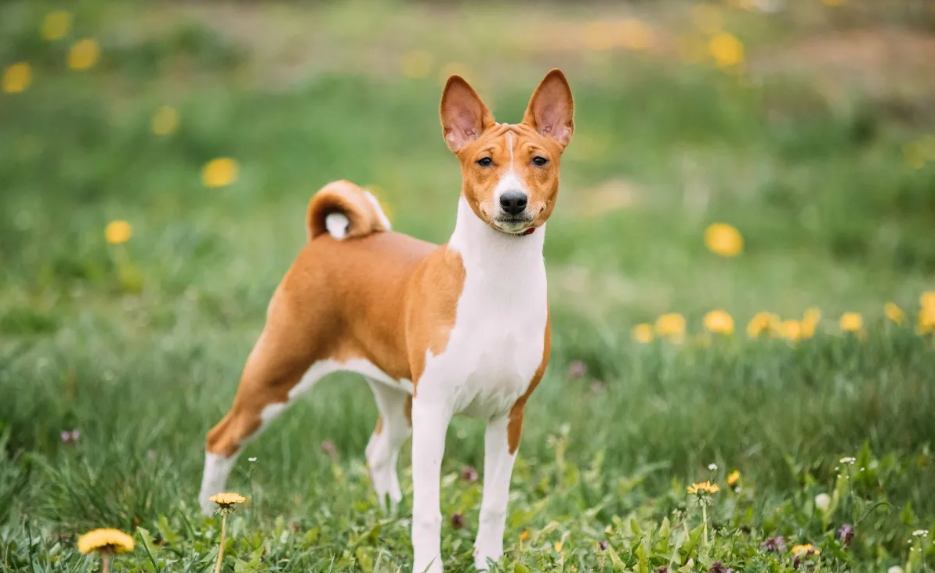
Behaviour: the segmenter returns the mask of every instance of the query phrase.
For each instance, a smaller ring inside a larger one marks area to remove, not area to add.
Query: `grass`
[[[0,571],[93,571],[97,562],[76,553],[75,536],[94,527],[119,527],[136,536],[137,549],[115,560],[115,571],[211,571],[221,520],[200,517],[195,504],[206,431],[229,407],[243,362],[258,334],[270,294],[305,239],[304,212],[309,195],[330,179],[345,178],[378,187],[398,229],[438,243],[446,240],[453,224],[459,172],[441,140],[436,114],[441,68],[465,67],[500,120],[517,121],[536,82],[549,66],[562,65],[576,90],[577,132],[563,162],[563,188],[546,243],[555,338],[551,367],[530,405],[512,488],[503,571],[709,571],[719,561],[736,571],[927,569],[934,558],[930,536],[913,536],[913,530],[935,530],[934,340],[914,332],[920,294],[935,287],[935,163],[907,166],[907,146],[925,145],[928,92],[870,91],[857,75],[804,65],[793,74],[772,64],[800,41],[886,26],[912,41],[925,19],[857,3],[840,8],[802,5],[771,15],[723,9],[721,25],[745,40],[746,64],[742,74],[678,60],[672,50],[589,49],[588,22],[636,16],[654,27],[659,46],[675,44],[692,24],[689,7],[551,7],[531,15],[521,7],[435,8],[423,5],[214,5],[117,8],[93,2],[76,3],[73,29],[62,41],[43,41],[37,34],[41,17],[56,3],[10,2],[0,7],[0,66],[30,61],[34,80],[25,92],[0,97]],[[227,571],[398,571],[410,565],[408,451],[400,464],[405,500],[396,513],[382,514],[368,481],[362,453],[377,413],[367,388],[352,376],[334,376],[297,405],[243,455],[229,486],[251,500],[228,520]],[[467,464],[482,472],[482,424],[458,418],[449,432],[443,482],[442,515],[464,515],[464,527],[444,526],[443,549],[448,571],[468,570],[482,487],[460,475]],[[776,338],[746,339],[745,323],[760,310],[795,319],[812,306],[824,312],[815,337],[795,344]],[[687,341],[635,343],[629,330],[670,311],[687,317]],[[701,237],[711,222],[729,222],[744,234],[744,254],[726,260],[707,251]],[[102,59],[86,72],[64,67],[68,45],[82,36],[100,40]],[[240,177],[227,188],[205,188],[199,170],[217,156],[237,159]],[[703,540],[702,510],[685,486],[707,479],[721,485],[707,509],[708,541]],[[162,104],[179,109],[180,125],[170,137],[152,134],[150,118]],[[734,336],[705,335],[702,318],[721,307],[737,322]],[[398,59],[415,49],[432,55],[425,78],[398,74]],[[107,245],[103,229],[112,220],[128,220],[134,236],[124,245]],[[863,313],[864,336],[842,333],[836,320],[846,310]],[[531,41],[555,26],[576,31],[561,48]],[[882,305],[892,300],[908,315],[903,326],[884,318]],[[807,542],[822,550],[795,563],[790,548]],[[771,552],[760,543],[782,535],[787,548]],[[347,48],[332,56],[322,49],[341,36]],[[857,532],[848,546],[837,533],[845,523]],[[742,473],[736,490],[725,483],[732,470]],[[815,505],[821,492],[833,500],[824,512]],[[81,436],[71,444],[59,435],[75,428]],[[515,35],[497,33],[503,22],[515,24]]]

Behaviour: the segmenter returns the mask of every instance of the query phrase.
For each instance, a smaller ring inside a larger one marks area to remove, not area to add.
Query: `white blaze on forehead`
[[[514,191],[521,192],[527,195],[529,194],[525,184],[516,174],[514,168],[514,157],[512,133],[507,132],[507,139],[508,147],[510,154],[510,165],[508,170],[504,172],[494,190],[494,201],[495,205],[499,205],[499,200],[502,195],[507,192]]]

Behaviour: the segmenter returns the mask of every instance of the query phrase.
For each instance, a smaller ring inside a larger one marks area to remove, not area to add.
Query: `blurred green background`
[[[860,451],[876,473],[842,505],[851,511],[886,502],[859,531],[863,543],[828,567],[862,570],[909,562],[908,531],[935,523],[931,444],[935,436],[935,350],[920,317],[922,295],[935,287],[935,4],[921,1],[779,0],[505,3],[415,2],[112,2],[21,0],[0,4],[0,524],[2,567],[92,567],[75,556],[69,540],[83,528],[107,525],[152,531],[162,551],[146,566],[158,571],[173,549],[194,571],[211,560],[192,524],[205,432],[227,409],[273,290],[305,240],[304,213],[310,194],[330,180],[346,178],[375,190],[398,231],[444,243],[453,227],[460,180],[458,166],[442,141],[437,109],[442,84],[451,72],[466,76],[501,121],[518,122],[536,82],[552,67],[564,69],[576,97],[576,133],[563,159],[561,195],[545,241],[555,348],[549,374],[531,401],[511,504],[508,546],[523,528],[542,532],[543,552],[508,554],[534,571],[559,537],[582,570],[600,570],[593,549],[613,516],[637,515],[654,523],[684,503],[684,483],[739,468],[751,487],[718,518],[749,542],[751,555],[731,557],[750,568],[763,535],[832,539],[841,517],[816,518],[812,496],[838,488],[838,458]],[[365,384],[340,375],[317,389],[247,451],[261,462],[240,466],[231,486],[250,493],[254,503],[241,531],[265,549],[264,568],[312,570],[342,554],[337,570],[374,570],[381,543],[348,542],[381,523],[380,541],[403,567],[409,558],[405,513],[384,522],[369,491],[361,456],[377,413]],[[476,421],[457,420],[449,434],[445,511],[476,517],[478,486],[455,479],[465,463],[482,467],[482,431]],[[783,326],[752,341],[746,325],[759,312],[798,322],[809,308],[821,309],[814,336],[783,338]],[[453,571],[468,567],[471,531],[445,531]],[[265,538],[282,539],[277,519],[318,534],[304,546],[263,546]],[[733,335],[707,332],[703,317],[717,308],[731,315]],[[667,312],[685,317],[684,331],[662,340],[654,325]],[[729,225],[726,252],[705,241],[705,231],[715,222]],[[842,332],[839,316],[860,313],[856,332]],[[273,565],[275,555],[291,555],[292,565]]]

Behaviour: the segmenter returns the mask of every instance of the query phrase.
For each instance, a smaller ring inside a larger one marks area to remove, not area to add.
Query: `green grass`
[[[817,6],[773,15],[725,12],[725,20],[748,44],[748,70],[738,75],[680,62],[670,54],[522,48],[521,33],[637,14],[671,39],[681,31],[688,7],[579,9],[554,5],[527,18],[529,8],[431,8],[423,5],[235,6],[129,8],[79,1],[73,31],[60,43],[39,40],[37,23],[53,3],[13,2],[0,6],[0,68],[24,59],[33,65],[33,83],[23,94],[0,94],[0,571],[94,571],[98,562],[76,554],[74,536],[93,527],[118,527],[136,535],[137,550],[117,560],[116,571],[210,571],[216,554],[220,520],[200,517],[196,507],[205,433],[230,406],[242,364],[259,332],[270,295],[305,239],[304,209],[313,191],[337,177],[380,187],[398,230],[443,243],[452,229],[460,177],[437,126],[438,71],[445,61],[460,60],[501,121],[518,121],[534,84],[553,64],[564,67],[577,97],[576,135],[563,161],[563,190],[546,239],[555,350],[545,379],[531,400],[512,488],[503,571],[708,571],[716,560],[737,571],[792,571],[791,545],[811,542],[823,552],[799,567],[838,571],[925,570],[935,559],[930,538],[912,537],[913,530],[934,528],[935,346],[914,330],[920,294],[935,287],[935,163],[908,168],[903,148],[931,130],[931,123],[906,119],[905,109],[924,110],[932,94],[881,93],[807,66],[790,76],[761,63],[796,39],[879,24],[859,2],[829,21]],[[229,486],[251,499],[230,521],[225,571],[398,571],[411,565],[409,515],[412,491],[407,450],[400,464],[405,500],[396,513],[383,514],[369,485],[362,453],[377,414],[368,387],[352,376],[335,376],[315,389],[244,453]],[[475,420],[457,419],[449,430],[441,512],[466,516],[464,528],[443,527],[443,551],[449,571],[469,570],[482,487],[459,477],[465,464],[482,470],[483,431]],[[743,327],[764,309],[795,319],[811,306],[825,314],[816,337],[793,345],[778,339],[748,340]],[[631,342],[630,328],[667,312],[684,313],[690,333],[685,344]],[[737,226],[746,241],[742,256],[724,260],[707,251],[701,238],[708,224],[721,221]],[[67,71],[63,61],[70,41],[87,35],[100,39],[103,59],[88,72]],[[234,185],[214,190],[201,186],[200,168],[213,157],[235,157],[241,172]],[[415,48],[436,54],[429,77],[412,80],[397,73],[397,57]],[[702,541],[701,511],[684,487],[710,478],[722,487],[707,510],[710,539]],[[738,334],[727,338],[703,334],[702,316],[716,307],[732,313]],[[151,114],[166,103],[180,111],[179,130],[166,138],[150,132]],[[134,237],[124,246],[107,245],[103,228],[114,218],[131,222]],[[836,321],[845,310],[864,314],[866,337],[841,334]],[[884,319],[883,305],[891,300],[907,311],[902,327]],[[342,52],[300,51],[344,35]],[[781,534],[789,548],[769,553],[759,544]],[[832,509],[823,513],[814,506],[819,492],[833,495]],[[846,523],[857,535],[846,549],[836,533]],[[517,38],[495,32],[503,22],[519,22]],[[431,22],[462,22],[463,35],[452,34]],[[283,35],[244,32],[243,19]],[[740,490],[726,487],[727,473],[741,471]],[[588,365],[582,378],[566,375],[576,360]],[[78,428],[82,437],[64,444],[59,432]],[[762,30],[759,44],[742,30]]]

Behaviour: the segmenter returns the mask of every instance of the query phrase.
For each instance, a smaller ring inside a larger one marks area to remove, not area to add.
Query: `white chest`
[[[426,383],[420,382],[418,393],[431,392],[435,399],[444,400],[454,412],[487,419],[506,414],[518,398],[525,393],[543,358],[545,329],[548,316],[546,278],[542,250],[544,228],[526,237],[507,236],[491,229],[475,218],[473,212],[463,213],[459,210],[459,222],[449,247],[458,251],[464,264],[466,277],[457,307],[455,323],[444,351],[436,356],[428,355],[424,377]],[[469,216],[473,221],[461,221]]]

